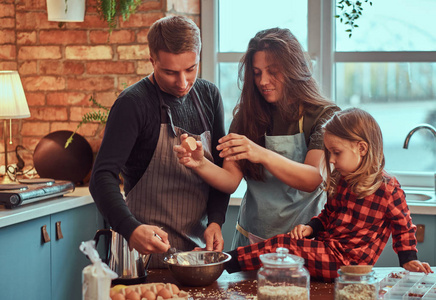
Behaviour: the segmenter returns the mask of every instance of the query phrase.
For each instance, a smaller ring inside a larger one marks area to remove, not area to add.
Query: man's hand
[[[222,235],[221,226],[216,223],[210,223],[208,227],[206,229],[204,233],[204,237],[206,241],[206,250],[211,251],[216,251],[220,252],[223,250],[224,246],[224,241]]]
[[[133,232],[130,237],[129,242],[129,247],[136,249],[139,253],[143,254],[158,253],[164,253],[170,248],[170,244],[168,240],[168,234],[157,226],[146,225],[144,224],[137,227]]]

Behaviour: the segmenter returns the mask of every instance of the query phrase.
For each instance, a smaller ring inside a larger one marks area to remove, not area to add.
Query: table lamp
[[[30,118],[30,113],[19,75],[17,71],[0,71],[0,119],[4,119],[4,126],[3,130],[4,134],[5,178],[8,176],[8,171],[7,138],[7,119],[9,119],[10,125],[10,136],[12,132],[11,125],[11,119]],[[12,144],[12,140],[10,137],[10,144]]]

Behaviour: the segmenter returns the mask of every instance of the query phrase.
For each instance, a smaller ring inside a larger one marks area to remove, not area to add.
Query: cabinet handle
[[[43,225],[41,228],[42,235],[42,239],[43,243],[47,243],[50,242],[50,238],[48,233],[47,230],[46,225]]]
[[[423,224],[417,224],[416,227],[417,225],[416,238],[418,243],[420,243],[424,242],[425,230],[425,225]]]
[[[57,240],[59,240],[63,238],[63,236],[61,228],[61,221],[57,221],[59,222],[56,222],[56,236]]]

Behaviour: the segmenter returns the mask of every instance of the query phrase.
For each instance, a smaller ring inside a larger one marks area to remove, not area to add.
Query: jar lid
[[[338,272],[339,277],[335,279],[336,283],[363,283],[372,284],[375,280],[376,282],[375,272],[373,271],[370,272],[365,274],[345,273],[339,269]]]
[[[276,249],[276,253],[273,253],[263,254],[259,257],[262,262],[264,266],[269,267],[283,268],[284,267],[299,267],[303,265],[304,263],[304,259],[298,256],[289,254],[289,250],[286,248],[281,247]]]
[[[372,270],[373,266],[371,265],[344,265],[346,266],[341,266],[340,269],[341,273],[351,275],[362,275],[369,274]]]

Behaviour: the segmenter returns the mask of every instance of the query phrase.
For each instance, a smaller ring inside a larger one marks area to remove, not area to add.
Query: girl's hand
[[[411,272],[423,272],[426,274],[433,273],[433,271],[431,269],[429,264],[425,262],[421,262],[418,260],[413,260],[403,264],[403,268]]]
[[[218,140],[220,144],[217,146],[217,150],[221,150],[220,157],[222,157],[226,160],[230,160],[234,161],[239,160],[246,159],[254,163],[261,163],[261,161],[265,156],[266,149],[258,145],[250,140],[245,136],[233,133],[231,133]]]
[[[313,232],[313,231],[312,227],[302,224],[300,224],[296,226],[288,233],[293,239],[301,239],[305,237],[310,236]]]
[[[204,163],[204,152],[201,141],[197,141],[197,149],[191,152],[184,148],[183,146],[179,145],[175,145],[173,148],[174,152],[176,152],[177,156],[179,159],[179,163],[186,166],[186,167],[195,169],[200,167],[205,164]],[[181,137],[181,143],[188,138],[188,134],[182,134]]]

